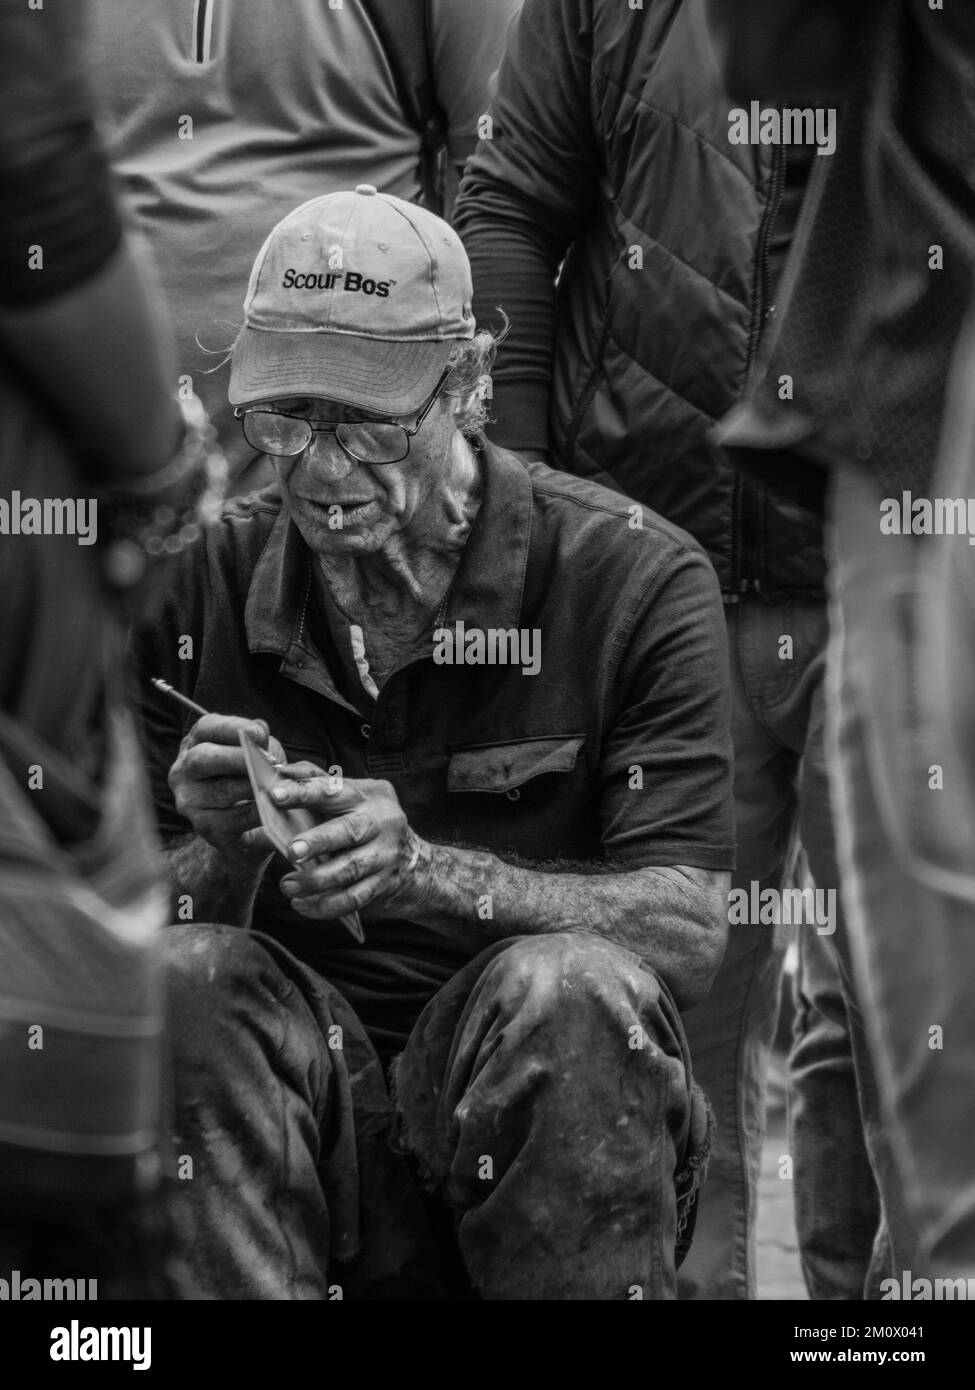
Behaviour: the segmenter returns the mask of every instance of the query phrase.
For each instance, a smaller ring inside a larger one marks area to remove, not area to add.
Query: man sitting
[[[486,1299],[672,1299],[707,1144],[706,1106],[692,1076],[679,1012],[703,998],[724,949],[733,847],[725,635],[717,583],[702,550],[683,532],[604,489],[492,448],[482,434],[494,339],[474,330],[469,264],[455,233],[434,215],[366,187],[306,202],[272,230],[254,265],[233,360],[231,395],[250,444],[275,459],[277,487],[227,506],[222,522],[187,555],[163,620],[136,643],[144,722],[179,922],[169,933],[178,1164],[196,1224],[179,1294],[224,1298],[317,1298],[405,1293],[422,1257],[414,1172],[453,1209],[459,1249],[474,1289]],[[288,861],[271,851],[245,772],[241,730],[285,764],[281,807],[311,810],[316,826],[293,838]],[[212,714],[191,717],[148,685],[159,675]],[[365,934],[360,944],[338,919],[359,910]]]

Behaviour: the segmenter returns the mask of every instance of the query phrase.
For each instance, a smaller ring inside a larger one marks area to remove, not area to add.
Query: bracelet
[[[151,560],[172,558],[197,540],[204,529],[218,518],[226,491],[228,472],[226,461],[202,403],[195,395],[179,402],[185,424],[184,438],[177,454],[161,468],[146,478],[126,478],[123,486],[111,491],[106,500],[108,542],[104,551],[103,570],[112,588],[128,589],[142,580]]]
[[[187,398],[177,398],[184,425],[183,441],[177,453],[166,463],[149,475],[129,475],[115,490],[137,496],[152,496],[166,492],[182,484],[199,464],[207,444],[207,431],[211,429],[206,411],[198,397],[194,394]]]

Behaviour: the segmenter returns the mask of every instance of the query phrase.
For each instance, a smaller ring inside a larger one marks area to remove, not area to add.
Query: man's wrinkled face
[[[318,554],[350,557],[378,552],[399,532],[404,540],[427,533],[441,508],[436,505],[446,483],[447,459],[456,428],[449,402],[441,398],[411,440],[408,456],[400,462],[391,464],[366,464],[349,457],[332,433],[315,433],[305,452],[293,459],[277,458],[275,463],[285,503],[306,544]],[[361,421],[373,417],[322,398],[280,398],[268,403],[275,409],[317,421],[333,423]],[[414,420],[403,418],[398,422],[411,427]]]

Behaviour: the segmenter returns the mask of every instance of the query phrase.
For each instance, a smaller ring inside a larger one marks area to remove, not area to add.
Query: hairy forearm
[[[226,858],[200,837],[193,834],[181,840],[171,842],[164,853],[173,901],[173,920],[220,923],[243,927],[250,927],[255,899],[263,874],[264,865],[240,865]]]
[[[713,875],[707,886],[695,881],[686,870],[667,867],[622,871],[603,864],[535,866],[500,859],[487,852],[423,842],[416,870],[425,886],[420,910],[410,916],[439,930],[475,926],[496,937],[569,931],[596,933],[635,953],[661,975],[681,1008],[690,1007],[705,995],[723,952],[727,927],[727,875]]]

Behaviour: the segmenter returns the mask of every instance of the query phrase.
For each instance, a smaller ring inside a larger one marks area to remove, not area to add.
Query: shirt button
[[[372,726],[365,722],[361,727],[361,733],[364,739],[369,739],[372,732]]]
[[[506,798],[512,802],[516,802],[520,800],[521,794],[520,790],[517,788],[511,788],[506,793]]]

